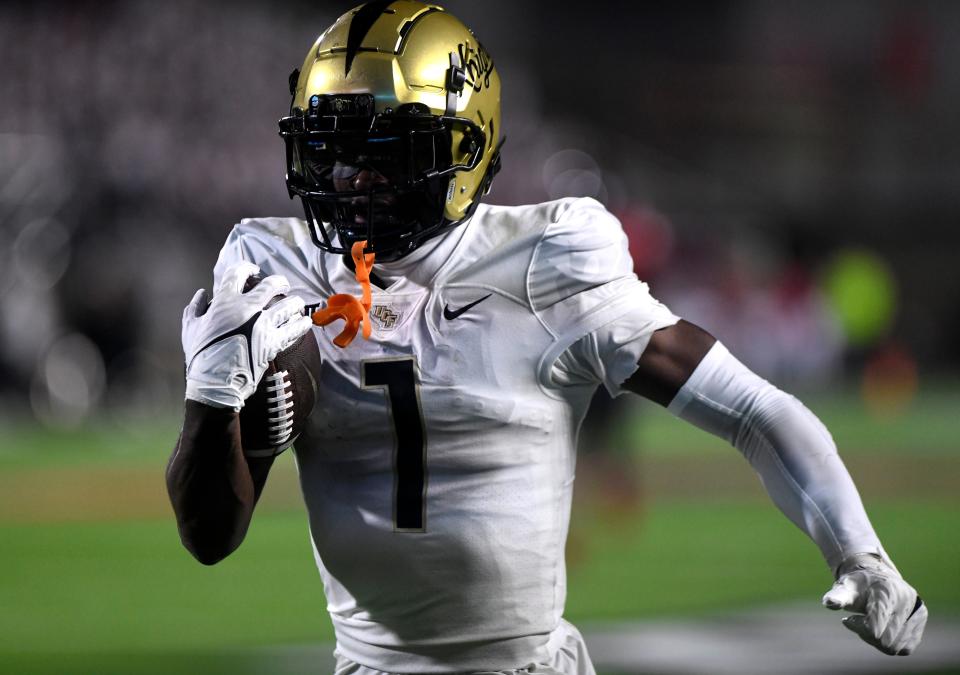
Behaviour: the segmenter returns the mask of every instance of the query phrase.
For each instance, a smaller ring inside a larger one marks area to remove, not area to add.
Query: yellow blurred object
[[[895,317],[897,305],[897,286],[896,281],[886,261],[878,255],[870,251],[849,249],[839,253],[830,266],[825,277],[824,290],[839,319],[850,345],[862,347],[874,344],[886,335]]]

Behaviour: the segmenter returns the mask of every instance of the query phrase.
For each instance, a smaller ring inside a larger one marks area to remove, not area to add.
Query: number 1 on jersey
[[[394,522],[396,530],[422,532],[425,528],[424,494],[426,473],[424,424],[417,389],[416,365],[413,357],[379,361],[373,360],[361,362],[363,388],[386,388],[390,414],[396,437],[394,496]]]

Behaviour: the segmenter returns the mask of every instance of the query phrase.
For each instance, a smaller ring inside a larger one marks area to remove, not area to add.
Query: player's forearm
[[[860,497],[828,431],[812,413],[795,398],[777,389],[745,368],[718,343],[707,355],[671,403],[669,409],[679,416],[708,431],[726,439],[741,451],[759,475],[768,493],[781,510],[816,542],[833,571],[849,556],[856,553],[882,551],[880,544],[865,512]]]
[[[745,456],[759,475],[772,499],[785,514],[817,543],[831,570],[835,573],[843,561],[853,554],[867,552],[880,553],[882,549],[864,508],[853,480],[838,454],[834,441],[819,419],[795,398],[771,387],[756,415],[743,421],[735,445]]]
[[[239,546],[247,531],[255,503],[254,485],[240,445],[239,415],[231,410],[214,408],[187,399],[185,407],[184,426],[168,466],[166,477],[167,488],[176,516],[181,539],[185,547],[203,564],[213,564],[227,556]]]

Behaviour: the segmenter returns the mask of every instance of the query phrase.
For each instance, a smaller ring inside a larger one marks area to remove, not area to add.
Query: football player
[[[563,617],[566,588],[564,554],[573,486],[577,429],[596,387],[642,395],[736,446],[754,467],[776,505],[819,546],[836,582],[823,600],[826,607],[852,611],[844,625],[887,654],[909,654],[920,641],[928,610],[882,548],[828,431],[801,403],[755,375],[704,330],[673,315],[633,273],[625,236],[617,219],[593,199],[571,199],[511,208],[480,203],[501,163],[500,79],[492,58],[466,26],[439,7],[410,0],[375,0],[345,14],[320,36],[291,80],[290,114],[280,120],[290,193],[302,201],[306,217],[244,219],[229,235],[215,267],[212,301],[200,290],[183,315],[187,399],[182,433],[168,467],[167,480],[183,543],[203,564],[216,563],[240,545],[274,459],[243,454],[238,415],[273,356],[311,330],[322,355],[319,402],[295,449],[313,546],[337,638],[337,673],[594,673],[582,637]],[[362,296],[371,256],[369,302],[354,301],[353,329],[362,324],[370,339],[338,332],[332,297]],[[258,287],[242,292],[249,275],[267,275]],[[304,313],[304,306],[320,308],[317,326]]]

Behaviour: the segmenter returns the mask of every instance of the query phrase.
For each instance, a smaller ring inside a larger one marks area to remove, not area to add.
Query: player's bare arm
[[[665,407],[667,407],[716,341],[710,333],[687,321],[681,320],[676,324],[654,332],[638,363],[637,371],[623,386],[628,389]]]
[[[183,427],[169,462],[166,475],[167,488],[176,516],[182,543],[203,564],[214,564],[231,553],[240,545],[247,531],[255,505],[262,491],[274,457],[259,458],[245,457],[241,447],[239,414],[231,409],[219,408],[190,400],[186,400]]]
[[[780,509],[818,544],[837,581],[823,599],[824,607],[855,612],[842,623],[865,641],[889,655],[908,655],[919,645],[927,618],[927,609],[913,587],[906,583],[883,549],[867,517],[858,494],[827,430],[802,403],[750,372],[708,333],[685,321],[654,332],[634,374],[623,387],[664,405],[678,416],[730,442],[742,452],[760,476],[770,496]]]
[[[263,489],[273,458],[244,456],[239,411],[256,389],[270,360],[309,330],[310,319],[302,315],[303,301],[295,296],[273,301],[290,290],[287,282],[282,276],[270,276],[245,293],[249,278],[260,270],[251,263],[244,262],[231,266],[223,275],[210,301],[205,290],[199,290],[183,312],[183,344],[186,362],[186,395],[184,423],[167,470],[167,486],[184,546],[203,564],[214,564],[236,549],[246,534],[256,501]]]

